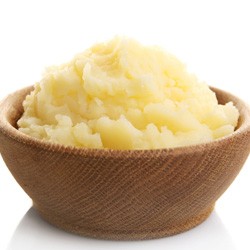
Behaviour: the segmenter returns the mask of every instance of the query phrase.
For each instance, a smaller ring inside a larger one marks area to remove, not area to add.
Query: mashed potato
[[[93,148],[134,149],[150,149],[176,147],[208,142],[232,133],[237,124],[239,113],[230,101],[225,105],[219,105],[215,95],[206,84],[199,82],[195,76],[187,72],[185,66],[172,55],[165,52],[157,47],[145,47],[133,40],[117,37],[108,42],[95,45],[77,56],[69,63],[49,68],[39,83],[36,84],[33,92],[27,96],[23,104],[24,108],[24,114],[18,122],[19,130],[28,135],[53,142],[80,147]]]

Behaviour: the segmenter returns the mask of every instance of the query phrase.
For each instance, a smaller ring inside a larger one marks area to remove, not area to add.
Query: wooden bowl
[[[250,111],[246,104],[236,97],[218,89],[214,89],[221,104],[232,100],[240,112],[239,126],[234,133],[216,141],[203,144],[172,149],[142,150],[127,150],[81,149],[47,142],[30,137],[17,130],[16,122],[23,113],[22,102],[26,95],[33,89],[29,87],[16,92],[1,102],[0,107],[0,151],[6,164],[16,180],[33,201],[34,206],[47,221],[67,231],[87,236],[108,239],[143,239],[158,238],[179,233],[194,227],[206,219],[213,209],[215,203],[236,177],[248,156],[250,149]]]

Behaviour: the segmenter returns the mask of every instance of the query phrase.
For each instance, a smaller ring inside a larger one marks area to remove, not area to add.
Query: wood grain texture
[[[214,89],[221,104],[232,100],[240,112],[240,118],[237,130],[231,135],[210,143],[172,149],[146,150],[126,150],[80,149],[47,142],[35,139],[23,134],[16,129],[16,123],[23,111],[21,103],[32,88],[30,87],[13,93],[0,103],[0,151],[7,166],[17,181],[34,202],[34,206],[47,221],[63,229],[82,235],[99,238],[122,240],[158,238],[179,233],[198,225],[208,217],[212,210],[216,201],[231,184],[241,169],[250,151],[250,111],[246,104],[236,97],[218,89]]]

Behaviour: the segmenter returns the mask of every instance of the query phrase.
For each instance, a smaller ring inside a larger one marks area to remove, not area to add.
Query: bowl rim
[[[190,145],[171,148],[147,149],[128,149],[124,150],[103,148],[102,149],[92,148],[84,148],[61,144],[39,139],[25,134],[20,131],[16,128],[8,121],[7,116],[9,109],[4,106],[9,103],[16,103],[18,100],[17,96],[22,95],[22,99],[21,103],[23,103],[24,98],[34,89],[34,86],[30,86],[16,91],[4,98],[0,103],[0,132],[6,136],[19,142],[19,143],[47,151],[73,155],[85,156],[99,158],[97,157],[116,158],[142,158],[140,157],[147,158],[157,157],[161,157],[165,155],[171,155],[186,154],[203,151],[214,147],[217,148],[223,143],[230,143],[236,137],[242,136],[242,134],[248,133],[250,136],[250,107],[242,100],[236,96],[226,91],[210,86],[210,88],[216,95],[219,94],[225,96],[229,100],[226,102],[233,102],[239,111],[242,122],[239,127],[233,133],[210,142],[208,142]],[[21,117],[16,117],[17,121]]]

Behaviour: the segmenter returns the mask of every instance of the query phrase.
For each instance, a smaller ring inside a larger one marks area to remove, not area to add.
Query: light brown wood
[[[218,89],[214,89],[221,104],[232,100],[240,112],[240,118],[237,130],[231,135],[210,143],[172,149],[146,150],[114,150],[80,149],[51,143],[35,139],[23,134],[16,129],[16,123],[23,111],[21,103],[32,87],[15,92],[0,103],[0,152],[9,169],[17,181],[34,202],[34,206],[47,221],[65,230],[87,236],[109,239],[143,239],[158,238],[179,233],[197,225],[206,219],[211,212],[217,199],[221,196],[233,181],[242,167],[250,151],[250,111],[246,104],[236,97]]]

